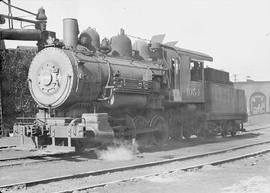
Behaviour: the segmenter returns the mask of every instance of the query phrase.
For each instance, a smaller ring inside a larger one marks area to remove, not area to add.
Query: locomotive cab
[[[196,54],[191,51],[185,50],[178,48],[173,49],[175,50],[166,49],[166,55],[165,59],[169,69],[168,72],[168,77],[169,81],[168,86],[170,88],[170,92],[168,94],[168,101],[171,102],[190,103],[188,102],[202,103],[205,101],[204,96],[204,61],[210,61],[214,60],[209,56],[201,53],[196,53]]]

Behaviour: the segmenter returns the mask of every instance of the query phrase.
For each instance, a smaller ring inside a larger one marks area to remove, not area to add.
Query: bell
[[[38,14],[37,12],[36,19],[39,20],[47,20],[47,16],[45,14],[45,9],[42,7],[38,9]]]

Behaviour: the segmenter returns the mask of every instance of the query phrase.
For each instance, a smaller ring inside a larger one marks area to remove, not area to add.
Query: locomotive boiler
[[[241,125],[246,119],[245,98],[243,91],[235,89],[229,79],[229,73],[204,67],[204,61],[213,61],[211,56],[201,53],[176,47],[172,43],[162,44],[162,36],[154,36],[150,42],[138,40],[132,45],[131,41],[122,28],[119,35],[113,37],[109,40],[105,38],[100,42],[99,35],[94,28],[89,28],[79,34],[77,19],[63,19],[63,42],[56,39],[49,41],[34,58],[29,69],[28,82],[31,95],[38,105],[39,111],[34,122],[25,124],[19,123],[14,126],[14,133],[37,137],[46,136],[51,137],[53,146],[56,138],[62,139],[67,138],[69,147],[74,139],[98,139],[103,140],[111,137],[125,139],[136,139],[143,144],[164,144],[169,139],[184,138],[188,139],[191,135],[206,136],[216,133],[235,135],[236,131],[241,129]]]

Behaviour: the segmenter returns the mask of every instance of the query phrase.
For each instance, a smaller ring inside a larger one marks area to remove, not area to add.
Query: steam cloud
[[[137,154],[137,144],[133,144],[135,145],[121,143],[117,146],[109,146],[106,150],[102,150],[96,151],[96,153],[99,159],[107,161],[122,161],[131,160],[133,157],[136,152]]]

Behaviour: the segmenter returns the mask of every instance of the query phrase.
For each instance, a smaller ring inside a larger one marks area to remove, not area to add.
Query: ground
[[[203,168],[198,170],[183,172],[185,171],[179,171],[168,174],[164,174],[160,176],[153,176],[129,182],[125,182],[107,186],[103,188],[99,188],[89,191],[95,193],[117,193],[121,192],[136,193],[174,193],[178,192],[187,193],[270,193],[270,154],[266,154],[250,158],[219,166],[206,166]]]
[[[270,193],[270,152],[269,154],[261,155],[219,166],[206,166],[201,169],[186,172],[180,171],[154,176],[145,177],[140,179],[113,184],[100,188],[89,190],[86,192],[99,193],[116,193],[120,192],[127,193],[173,193],[177,192],[186,193],[262,193]],[[242,145],[245,143],[252,143],[269,139],[269,129],[265,130],[255,131],[251,134],[247,134],[235,137],[212,139],[204,144],[198,145],[195,139],[185,143],[186,147],[167,149],[165,148],[159,151],[148,151],[142,152],[135,157],[129,152],[117,150],[118,151],[102,151],[97,154],[99,159],[90,160],[89,162],[79,160],[63,160],[63,163],[47,163],[25,166],[21,168],[10,168],[0,171],[0,184],[14,173],[13,178],[17,176],[21,179],[27,180],[28,176],[45,174],[46,172],[50,174],[56,172],[62,175],[66,172],[75,171],[90,171],[94,168],[115,167],[127,161],[134,164],[138,163],[142,160],[146,160],[151,161],[168,157],[172,158],[180,155],[182,156],[201,153],[205,151],[213,151],[217,148],[226,148]],[[140,174],[139,170],[123,172],[97,177],[89,177],[84,179],[70,180],[60,183],[53,183],[41,185],[31,189],[14,190],[14,192],[52,192],[56,191],[60,188],[73,188],[79,186],[85,186],[103,182],[106,178],[121,179],[131,173]],[[270,114],[257,117],[252,117],[247,124],[251,126],[270,124]],[[147,172],[152,173],[162,169],[163,165],[155,169],[147,168]],[[37,173],[27,171],[32,169]]]
[[[137,193],[174,193],[178,192],[185,193],[270,193],[270,154],[264,154],[266,155],[261,155],[219,166],[206,166],[201,169],[186,172],[180,171],[175,172],[158,176],[153,176],[130,182],[125,182],[107,186],[103,188],[99,188],[89,191],[95,193],[116,193],[120,192]],[[261,125],[270,123],[270,115],[262,115],[260,116],[254,116],[249,118],[249,122],[246,124],[253,125]]]

